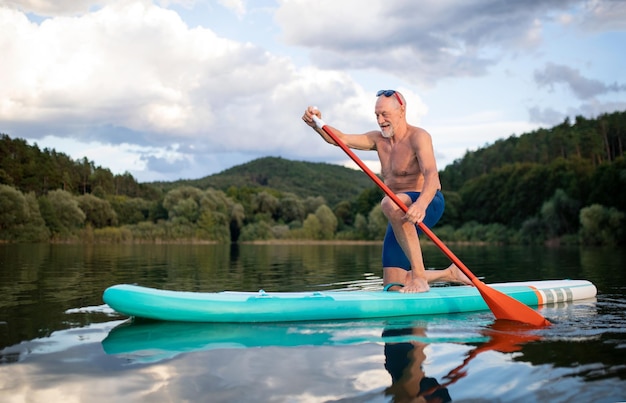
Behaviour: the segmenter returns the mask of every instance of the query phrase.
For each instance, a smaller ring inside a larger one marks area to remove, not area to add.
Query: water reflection
[[[53,389],[73,393],[77,384],[87,385],[83,398],[87,401],[88,390],[118,390],[110,398],[122,398],[126,401],[146,401],[146,396],[136,394],[150,389],[154,400],[175,399],[200,401],[207,395],[224,397],[214,401],[252,401],[244,391],[253,388],[255,401],[294,401],[395,401],[407,395],[445,396],[440,390],[446,389],[453,400],[465,401],[483,397],[487,400],[526,401],[568,401],[577,396],[604,396],[604,402],[621,395],[623,368],[613,342],[623,342],[623,330],[615,329],[612,335],[610,318],[601,316],[610,312],[592,303],[560,304],[546,308],[546,313],[556,325],[539,331],[492,320],[489,313],[400,318],[385,320],[267,324],[207,324],[122,320],[52,333],[49,337],[18,344],[0,351],[0,359],[14,356],[14,364],[0,366],[0,378],[5,380],[4,391],[15,390],[26,395],[36,390],[41,398]],[[65,311],[72,315],[104,314],[102,307]],[[160,382],[162,389],[154,390],[154,382]],[[188,388],[190,382],[198,389]]]
[[[605,294],[613,294],[618,298],[623,298],[625,293],[626,287],[626,257],[625,250],[618,253],[612,248],[589,248],[581,249],[580,254],[581,277],[585,277],[594,283],[597,287],[599,292]]]
[[[433,378],[457,401],[621,401],[625,398],[626,376],[623,353],[626,343],[626,252],[621,249],[545,248],[452,246],[455,253],[477,275],[489,282],[559,278],[589,279],[598,287],[598,300],[545,307],[540,312],[555,325],[538,333],[522,332],[522,340],[505,341],[519,332],[497,328],[490,312],[432,318],[416,317],[385,321],[265,325],[139,324],[100,309],[81,309],[101,306],[103,289],[113,284],[126,283],[189,291],[256,290],[288,291],[380,288],[380,248],[375,245],[29,245],[0,245],[0,400],[8,395],[18,401],[56,401],[61,395],[77,401],[205,401],[208,395],[212,401],[349,401],[388,402],[398,385],[385,368],[384,345],[408,343],[412,346],[404,360],[411,369],[403,370]],[[447,266],[447,258],[435,247],[424,246],[426,259],[433,268]],[[382,334],[389,330],[411,329],[404,334]],[[523,337],[535,335],[543,339],[526,341]],[[415,351],[415,345],[424,345],[422,352]]]
[[[427,376],[424,371],[423,365],[427,357],[425,350],[429,343],[425,340],[427,327],[412,327],[401,329],[386,329],[383,333],[384,338],[410,337],[410,341],[398,342],[386,342],[384,348],[385,358],[385,367],[392,379],[392,385],[386,389],[385,394],[393,396],[396,401],[409,401],[415,398],[421,398],[420,401],[433,402],[448,402],[452,400],[449,392],[448,387],[467,375],[467,367],[472,360],[481,353],[489,351],[496,351],[502,353],[510,353],[521,350],[523,345],[532,342],[542,340],[541,336],[535,333],[535,329],[517,323],[504,320],[497,320],[479,331],[487,340],[479,344],[468,352],[462,363],[448,372],[442,379],[442,384],[436,378]]]
[[[451,398],[446,386],[440,385],[435,378],[426,376],[423,369],[423,364],[426,358],[424,350],[428,344],[420,341],[410,341],[412,342],[385,343],[384,351],[385,359],[385,368],[391,376],[392,385],[384,391],[386,395],[391,395],[398,401],[409,401],[415,398],[420,398],[428,402],[450,402]],[[405,329],[391,329],[383,331],[383,337],[390,337],[412,335],[425,337],[425,328],[407,328]]]
[[[183,323],[142,320],[129,320],[112,329],[102,342],[104,353],[124,359],[127,365],[141,365],[165,362],[178,356],[208,350],[280,347],[328,346],[353,345],[363,343],[378,343],[383,345],[385,359],[384,366],[392,382],[383,392],[385,396],[393,396],[397,402],[420,397],[423,401],[446,402],[451,400],[448,387],[467,375],[467,368],[472,360],[480,354],[489,351],[510,353],[521,350],[522,345],[542,339],[534,330],[514,322],[501,321],[485,322],[477,327],[475,314],[470,321],[474,322],[469,329],[465,323],[468,316],[458,315],[453,320],[434,317],[429,320],[422,317],[413,319],[324,322],[237,324]],[[439,380],[424,373],[424,364],[427,359],[426,346],[433,344],[445,345],[453,343],[470,347],[463,360]]]
[[[122,355],[130,363],[156,362],[172,358],[180,354],[199,351],[228,348],[281,347],[341,345],[351,345],[363,343],[382,343],[391,337],[387,332],[395,333],[404,331],[408,323],[420,323],[419,330],[426,332],[424,317],[418,319],[366,320],[319,322],[253,323],[208,323],[166,322],[141,319],[128,320],[111,330],[102,343],[103,350],[110,355]],[[429,342],[456,342],[461,343],[486,341],[487,337],[471,331],[463,331],[462,315],[457,315],[457,319],[437,325],[437,320],[444,321],[443,317],[434,317],[435,325],[431,335],[425,336],[423,340]],[[393,336],[398,341],[410,339]]]
[[[101,314],[76,316],[69,323],[64,313],[67,309],[102,304],[102,292],[110,285],[122,283],[134,283],[152,287],[185,291],[217,292],[225,290],[255,291],[261,289],[269,291],[302,291],[308,289],[323,290],[335,288],[338,283],[363,279],[379,261],[379,247],[357,245],[112,245],[0,245],[0,349],[30,339],[48,336],[54,331],[109,320]]]

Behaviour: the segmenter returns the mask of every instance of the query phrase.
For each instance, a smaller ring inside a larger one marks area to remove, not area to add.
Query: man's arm
[[[376,150],[376,143],[374,139],[377,134],[375,131],[362,134],[346,134],[335,128],[329,125],[326,125],[340,140],[350,148],[361,150]],[[327,143],[337,146],[337,145],[328,134],[321,129],[314,128],[324,139]]]
[[[326,126],[345,144],[350,148],[361,150],[376,150],[376,142],[375,140],[378,132],[374,131],[362,134],[346,134],[339,130],[329,125]],[[309,106],[305,111],[303,118],[306,124],[313,128],[327,143],[337,146],[337,144],[333,141],[331,137],[320,128],[318,128],[313,120],[313,115],[314,115],[321,119],[321,112],[317,109]]]

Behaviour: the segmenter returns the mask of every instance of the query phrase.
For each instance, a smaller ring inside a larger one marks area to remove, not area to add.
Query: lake
[[[554,323],[549,328],[534,330],[495,321],[490,311],[467,314],[405,317],[371,320],[272,324],[199,324],[134,321],[115,313],[101,301],[104,289],[112,284],[131,283],[160,288],[193,291],[238,291],[375,290],[381,289],[380,244],[271,245],[0,245],[0,401],[7,402],[361,402],[423,401],[522,402],[613,402],[626,400],[626,250],[615,248],[488,246],[449,245],[451,250],[486,283],[570,278],[591,280],[598,288],[597,299],[544,307],[539,311]],[[431,243],[423,246],[427,267],[443,268],[449,260]]]

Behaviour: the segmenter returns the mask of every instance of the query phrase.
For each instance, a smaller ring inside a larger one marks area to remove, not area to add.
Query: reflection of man
[[[424,351],[427,344],[417,341],[386,343],[384,350],[386,359],[385,366],[392,378],[392,384],[384,393],[394,396],[394,401],[450,402],[452,400],[448,392],[447,388],[440,386],[436,379],[425,375],[422,364],[426,357]],[[383,337],[393,337],[411,335],[424,336],[424,328],[409,328],[407,329],[388,329],[383,332]]]

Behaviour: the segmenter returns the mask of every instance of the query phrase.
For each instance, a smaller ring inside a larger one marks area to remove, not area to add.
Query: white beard
[[[381,129],[381,133],[384,138],[390,138],[394,136],[394,134],[395,134],[392,126],[390,126],[386,129],[388,130]]]

